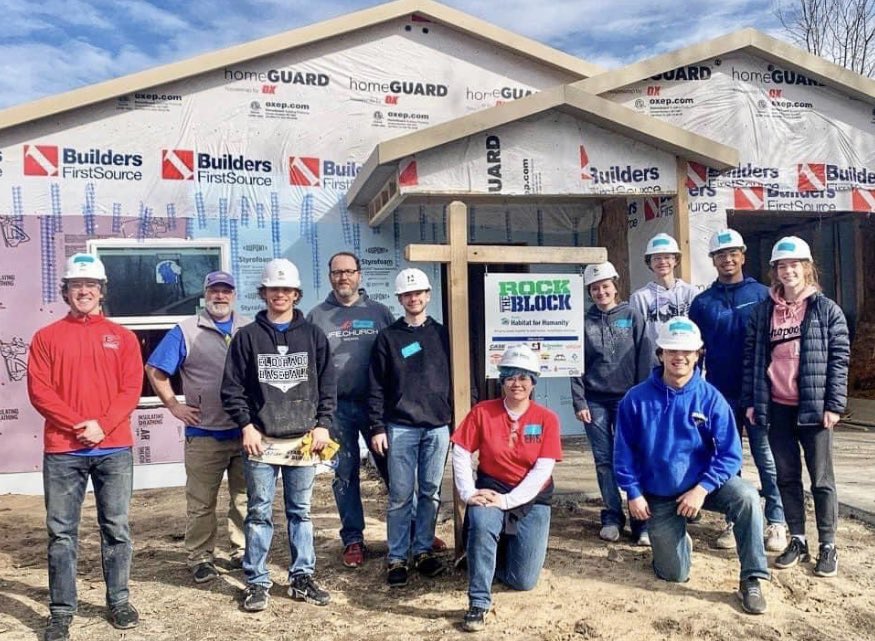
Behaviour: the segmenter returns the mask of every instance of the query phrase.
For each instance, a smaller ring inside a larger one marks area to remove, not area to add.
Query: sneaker
[[[774,552],[781,552],[786,548],[788,543],[787,538],[786,525],[782,523],[773,523],[768,525],[765,531],[765,547],[767,551]]]
[[[43,635],[43,641],[69,641],[70,637],[69,632],[69,628],[72,623],[73,615],[53,614],[48,617]]]
[[[814,570],[814,574],[819,577],[833,577],[837,575],[837,551],[834,544],[821,544],[819,547],[819,553]]]
[[[235,570],[242,569],[244,556],[243,554],[233,554],[229,559],[228,566],[229,570]]]
[[[762,614],[766,612],[767,606],[760,584],[759,579],[755,577],[751,577],[740,581],[738,596],[741,601],[742,609],[749,614]]]
[[[356,542],[345,546],[342,555],[342,561],[344,566],[348,568],[357,568],[364,564],[364,545],[360,542]]]
[[[387,583],[390,588],[398,588],[406,586],[408,582],[408,567],[406,561],[394,560],[389,562],[387,574]]]
[[[139,623],[139,614],[135,607],[128,602],[125,602],[110,609],[109,620],[112,626],[121,630],[130,629],[136,627]]]
[[[611,542],[615,542],[619,540],[620,536],[620,531],[618,526],[614,525],[604,525],[600,530],[599,534],[599,538],[605,541]]]
[[[290,585],[288,589],[288,595],[294,599],[315,605],[324,606],[330,602],[330,594],[326,591],[319,588],[313,580],[312,575],[304,574],[300,574],[293,577]]]
[[[257,584],[248,584],[244,592],[243,609],[248,612],[257,612],[265,610],[268,606],[269,598],[268,587]]]
[[[795,536],[791,538],[789,543],[785,550],[775,559],[774,566],[779,569],[786,569],[794,566],[801,561],[806,563],[810,558],[807,542]]]
[[[195,583],[200,584],[211,581],[219,577],[219,575],[216,568],[212,562],[204,562],[196,564],[193,568],[193,576]]]
[[[463,631],[474,632],[483,630],[485,627],[485,615],[487,614],[487,610],[482,608],[471,606],[465,614],[462,624]]]
[[[636,545],[640,547],[651,547],[651,542],[649,534],[647,531],[642,531],[639,535],[636,541]]]
[[[435,536],[433,539],[432,548],[431,547],[432,552],[442,552],[447,550],[448,546],[446,542],[439,537]]]
[[[425,552],[415,556],[414,565],[418,572],[424,576],[431,578],[438,576],[446,570],[446,566],[442,560],[431,552]]]
[[[733,523],[727,523],[723,531],[719,534],[714,543],[714,547],[718,549],[730,550],[736,548],[736,541],[733,529]]]

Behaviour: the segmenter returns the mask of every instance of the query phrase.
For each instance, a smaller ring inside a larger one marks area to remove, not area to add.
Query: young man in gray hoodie
[[[339,252],[329,259],[329,274],[332,290],[324,301],[312,309],[307,316],[307,320],[321,329],[328,339],[337,375],[337,408],[335,418],[335,429],[341,445],[332,486],[341,522],[340,534],[343,546],[342,561],[346,567],[355,568],[363,565],[365,552],[363,533],[365,525],[360,489],[360,462],[359,433],[364,436],[366,443],[370,443],[368,424],[368,370],[372,348],[379,332],[396,320],[387,306],[371,299],[361,288],[361,265],[358,256],[348,252]],[[375,454],[374,459],[382,477],[388,486],[385,456]]]
[[[675,276],[674,271],[680,260],[681,252],[676,240],[668,234],[660,233],[649,240],[646,247],[644,259],[653,276],[653,280],[637,290],[630,296],[629,303],[644,318],[646,334],[651,344],[655,343],[660,327],[670,319],[679,316],[687,316],[692,302],[699,291],[696,287]],[[655,366],[659,364],[654,354],[651,364]]]

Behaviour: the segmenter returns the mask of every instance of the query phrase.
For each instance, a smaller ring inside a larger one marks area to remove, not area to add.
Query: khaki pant
[[[230,499],[227,515],[231,557],[242,557],[245,547],[243,524],[247,509],[247,499],[241,441],[237,439],[220,441],[211,437],[187,437],[185,445],[187,520],[185,535],[185,545],[190,565],[213,560],[217,527],[216,509],[218,492],[224,474],[227,470]]]

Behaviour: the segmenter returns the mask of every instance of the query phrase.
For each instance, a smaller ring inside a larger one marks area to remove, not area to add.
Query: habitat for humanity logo
[[[140,153],[121,153],[108,149],[93,148],[83,149],[43,144],[24,144],[23,149],[23,176],[46,177],[56,177],[70,179],[139,181],[144,177],[140,168],[144,162]]]
[[[184,149],[164,149],[161,153],[161,163],[162,179],[167,180],[196,181],[200,183],[240,185],[273,186],[274,180],[271,174],[273,167],[270,160],[248,158],[242,154],[225,153],[217,155]]]
[[[534,312],[571,310],[571,298],[570,279],[548,279],[546,280],[512,281],[499,281],[499,308],[501,312]]]
[[[320,187],[328,189],[336,189],[347,190],[361,169],[361,165],[353,161],[341,163],[332,160],[316,157],[290,156],[289,161],[289,181],[291,185],[305,187]]]

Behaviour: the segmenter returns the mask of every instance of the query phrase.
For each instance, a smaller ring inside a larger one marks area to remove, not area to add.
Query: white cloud
[[[142,0],[43,0],[39,5],[31,0],[5,0],[0,32],[0,57],[5,63],[0,79],[0,108],[49,95],[308,25],[376,4],[367,0],[332,0],[290,3],[286,0],[195,0],[171,4]],[[457,9],[605,67],[615,67],[751,25],[773,31],[776,23],[767,4],[759,0],[688,1],[654,0],[646,4],[636,0],[552,0],[536,5],[529,0],[444,0]]]

